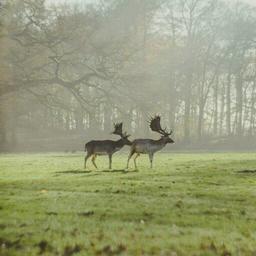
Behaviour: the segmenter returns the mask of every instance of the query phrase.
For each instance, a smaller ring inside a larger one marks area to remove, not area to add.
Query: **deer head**
[[[171,129],[169,132],[168,132],[166,128],[164,129],[162,129],[160,122],[161,118],[160,116],[156,116],[153,118],[151,118],[150,123],[149,121],[151,130],[156,132],[162,135],[162,137],[166,143],[174,143],[174,142],[169,136],[173,133]]]
[[[127,140],[129,139],[127,138],[131,136],[125,132],[123,133],[122,129],[123,123],[115,123],[114,126],[114,131],[111,133],[114,134],[119,135],[123,141],[125,143],[123,144],[130,145],[132,144],[131,141]]]

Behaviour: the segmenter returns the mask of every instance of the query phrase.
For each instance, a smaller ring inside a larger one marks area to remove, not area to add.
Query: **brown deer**
[[[174,141],[168,136],[172,134],[172,131],[168,132],[167,131],[166,129],[162,129],[160,123],[160,116],[156,116],[153,118],[151,118],[150,123],[149,121],[151,130],[156,132],[162,135],[160,139],[159,140],[145,139],[137,139],[133,141],[131,147],[130,152],[127,163],[127,170],[129,167],[129,162],[134,153],[138,154],[134,157],[134,163],[136,170],[137,168],[136,161],[137,157],[141,154],[147,154],[149,155],[150,165],[151,169],[152,167],[154,153],[160,150],[164,147],[165,147],[167,143],[174,143]]]
[[[102,141],[97,140],[93,140],[85,144],[85,151],[87,151],[87,155],[85,156],[84,167],[85,169],[86,167],[86,163],[88,159],[92,156],[92,162],[97,170],[97,166],[95,162],[97,156],[100,155],[108,155],[109,159],[109,169],[111,169],[112,165],[112,155],[116,152],[120,150],[124,145],[131,145],[131,143],[128,139],[129,135],[125,133],[123,133],[122,128],[123,124],[121,123],[116,123],[118,124],[114,124],[114,132],[111,134],[115,134],[120,136],[121,138],[120,139],[116,141],[110,140],[100,140]]]

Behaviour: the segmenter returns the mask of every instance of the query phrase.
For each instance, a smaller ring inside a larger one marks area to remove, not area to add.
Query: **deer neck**
[[[120,139],[116,141],[115,140],[115,144],[117,148],[122,148],[124,145],[124,141],[121,139]]]
[[[158,147],[163,148],[165,146],[166,146],[167,143],[165,139],[164,141],[164,138],[160,138],[159,140],[156,140],[156,143],[160,146]]]

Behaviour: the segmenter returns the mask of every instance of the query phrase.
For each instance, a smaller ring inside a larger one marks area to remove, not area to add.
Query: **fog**
[[[118,139],[118,137],[110,134],[113,130],[113,123],[122,122],[124,130],[131,135],[131,140],[138,138],[159,138],[159,134],[150,131],[148,120],[156,114],[161,116],[162,126],[173,130],[174,145],[167,146],[166,150],[184,151],[189,150],[256,150],[256,10],[255,1],[194,0],[120,0],[76,1],[13,0],[0,2],[0,152],[55,151],[82,151],[86,142],[93,139]]]

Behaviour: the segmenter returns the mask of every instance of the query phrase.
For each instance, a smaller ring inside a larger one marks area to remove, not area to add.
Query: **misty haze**
[[[256,77],[255,51],[256,25],[255,8],[245,3],[236,3],[221,1],[162,1],[69,1],[45,5],[43,1],[13,1],[1,7],[1,88],[0,138],[2,151],[62,151],[83,150],[83,143],[92,138],[104,138],[109,135],[114,122],[123,121],[126,129],[133,137],[154,135],[150,134],[147,121],[153,114],[161,114],[164,126],[172,127],[177,143],[168,150],[198,149],[247,150],[256,148],[255,130],[256,126]]]
[[[201,255],[256,255],[255,215],[256,149],[256,1],[250,0],[40,0],[0,0],[0,185],[3,190],[0,201],[0,255],[7,255],[170,255],[174,256]]]

